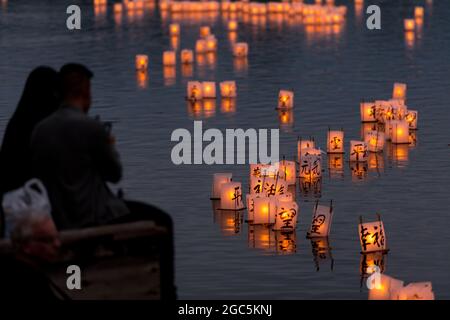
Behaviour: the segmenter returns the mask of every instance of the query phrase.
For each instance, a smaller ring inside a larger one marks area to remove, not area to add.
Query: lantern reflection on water
[[[342,178],[344,175],[344,155],[342,154],[329,154],[328,157],[328,161],[329,177],[332,178]]]
[[[311,238],[311,244],[313,257],[316,268],[316,271],[319,271],[321,265],[330,261],[330,269],[333,270],[334,265],[334,261],[329,243],[329,239],[326,237],[322,237],[324,238]]]
[[[287,131],[293,126],[294,122],[294,115],[293,110],[278,110],[278,118],[280,126],[280,128]]]
[[[382,172],[384,168],[384,159],[383,155],[379,153],[375,153],[371,152],[372,153],[369,153],[368,163],[368,167],[369,171],[376,171],[379,175],[381,170]]]
[[[244,209],[244,203],[242,197],[242,190],[241,183],[237,182],[230,182],[221,184],[220,207],[221,210],[240,210]]]
[[[207,43],[205,39],[198,39],[196,42],[195,46],[195,50],[197,54],[206,53],[207,51]]]
[[[352,179],[353,182],[357,182],[363,180],[367,177],[368,171],[368,166],[367,162],[350,162],[350,168]]]
[[[225,98],[226,99],[221,99],[221,112],[227,114],[232,114],[236,112],[236,101],[235,99],[231,99]]]
[[[135,62],[136,70],[140,70],[145,71],[148,69],[148,57],[147,55],[139,54],[137,56],[136,54]]]
[[[174,85],[176,81],[176,68],[173,66],[164,66],[163,68],[164,84],[167,86]]]
[[[321,196],[322,184],[322,180],[321,178],[312,180],[300,178],[299,181],[299,188],[300,192],[304,198],[309,198],[307,197],[316,198],[320,198]]]
[[[319,205],[319,201],[317,201],[314,210],[311,225],[309,230],[307,233],[307,238],[328,237],[331,229],[331,225],[333,217],[334,212],[332,204],[332,200],[330,203],[330,207]]]
[[[263,225],[250,225],[249,223],[248,230],[248,246],[251,248],[266,250],[270,251],[274,250],[276,245],[275,238],[275,233],[270,227]]]
[[[344,132],[343,130],[337,131],[339,130],[329,130],[327,136],[327,152],[330,153],[344,153]]]
[[[236,85],[235,81],[224,81],[220,83],[221,98],[235,98],[237,95]]]
[[[396,162],[398,166],[402,166],[408,162],[409,156],[409,145],[407,144],[388,144],[388,148],[389,152],[388,151],[388,156],[390,160]]]
[[[136,80],[137,84],[140,89],[144,89],[147,88],[148,84],[148,74],[147,70],[136,70]]]
[[[387,247],[387,243],[385,235],[384,226],[379,215],[378,216],[378,221],[372,222],[368,222],[364,223],[361,216],[360,219],[360,223],[358,227],[361,249],[362,253],[377,252],[377,251],[384,252],[388,251]]]
[[[217,51],[217,40],[214,35],[210,35],[205,38],[206,44],[206,52],[213,52]]]
[[[247,57],[235,57],[233,60],[233,66],[235,71],[238,72],[243,73],[247,71],[248,67],[248,61]]]
[[[186,49],[182,49],[180,55],[180,60],[182,64],[192,64],[194,59],[194,55],[192,50]]]
[[[399,289],[403,287],[403,281],[396,279],[380,273],[373,274],[368,280],[369,290],[368,300],[390,300]]]
[[[353,140],[351,141],[350,142],[350,162],[366,162],[368,158],[368,147],[366,142],[362,141],[357,141]]]
[[[277,254],[283,255],[292,254],[296,253],[297,243],[296,234],[295,232],[291,232],[275,231],[275,236],[276,250]]]
[[[201,118],[202,114],[202,102],[199,100],[187,100],[187,106],[188,114],[192,117],[196,119],[197,119]]]
[[[362,279],[367,277],[376,272],[384,273],[386,266],[386,254],[382,252],[373,252],[371,253],[361,254],[360,263],[360,274]]]
[[[243,222],[242,216],[242,212],[238,211],[224,211],[220,210],[218,216],[221,231],[224,236],[234,236],[240,233],[241,229],[241,226]]]

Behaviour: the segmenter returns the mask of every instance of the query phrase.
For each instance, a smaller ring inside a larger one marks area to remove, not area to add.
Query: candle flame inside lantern
[[[178,36],[180,32],[180,28],[179,24],[171,24],[169,28],[170,30],[170,35],[173,36]]]
[[[136,69],[139,70],[147,70],[148,66],[148,56],[146,55],[136,55]]]
[[[414,31],[415,27],[415,23],[414,19],[405,19],[404,22],[404,30],[407,31]]]
[[[424,8],[419,6],[416,6],[415,9],[414,14],[415,12],[415,17],[416,19],[423,18],[424,16]]]

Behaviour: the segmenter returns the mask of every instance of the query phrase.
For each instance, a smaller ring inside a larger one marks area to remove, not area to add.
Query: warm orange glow
[[[193,54],[192,50],[184,49],[183,49],[180,54],[181,63],[184,64],[192,64],[193,62]]]
[[[236,112],[236,104],[235,99],[222,99],[221,102],[221,112],[224,113],[232,113]]]
[[[174,23],[169,26],[169,32],[170,36],[179,36],[180,32],[180,25]]]
[[[405,19],[404,22],[404,30],[407,31],[414,31],[415,29],[415,23],[414,19]]]
[[[411,32],[405,32],[405,41],[408,46],[409,47],[413,47],[415,43],[415,33],[410,31]]]
[[[208,52],[212,52],[217,50],[217,39],[213,36],[208,36],[206,39],[206,49]]]
[[[148,74],[147,70],[137,70],[136,74],[136,78],[137,84],[139,88],[144,89],[147,87],[148,83]]]
[[[203,98],[215,98],[216,96],[216,87],[215,82],[203,82],[202,85],[203,94]]]
[[[163,65],[166,66],[175,66],[176,64],[176,55],[175,51],[164,51],[163,54]]]
[[[416,6],[414,11],[414,15],[416,19],[421,18],[425,17],[424,16],[424,8],[419,6]]]
[[[164,66],[163,69],[164,84],[167,86],[170,86],[175,84],[176,76],[176,68],[173,66]]]
[[[200,36],[201,38],[205,38],[211,34],[210,27],[208,26],[204,26],[200,27]]]
[[[205,53],[207,50],[207,45],[205,40],[204,39],[200,39],[196,41],[195,50],[198,53]]]
[[[228,35],[228,39],[231,43],[235,43],[237,40],[237,32],[229,32]]]
[[[113,7],[114,13],[122,13],[123,9],[123,7],[121,3],[115,3]]]
[[[135,63],[137,71],[138,70],[147,70],[148,68],[148,56],[146,55],[136,55]]]
[[[238,25],[237,21],[233,20],[231,21],[229,21],[228,24],[228,29],[230,32],[237,31],[238,27]]]

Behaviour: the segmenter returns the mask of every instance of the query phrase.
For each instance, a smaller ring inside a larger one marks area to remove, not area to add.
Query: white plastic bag
[[[14,228],[15,222],[21,216],[32,213],[37,214],[45,214],[51,216],[51,206],[46,189],[40,180],[36,179],[32,179],[25,183],[24,187],[5,193],[2,204],[5,218],[5,237],[9,238],[11,232]]]

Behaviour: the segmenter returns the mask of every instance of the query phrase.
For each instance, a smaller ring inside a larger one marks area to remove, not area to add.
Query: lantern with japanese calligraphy
[[[285,179],[288,185],[294,185],[296,182],[296,165],[294,161],[288,161],[283,159],[279,164],[279,171],[282,178]]]
[[[366,253],[380,251],[384,252],[388,251],[383,222],[382,222],[380,217],[378,214],[378,221],[372,222],[363,222],[360,216],[360,223],[358,227],[360,241],[362,253]]]
[[[280,231],[275,231],[275,236],[276,250],[277,254],[283,255],[294,254],[296,251],[297,246],[296,233],[294,232],[286,232],[282,230]]]
[[[240,210],[244,209],[244,203],[242,197],[242,188],[240,182],[229,182],[221,184],[220,203],[220,210]]]
[[[329,130],[327,136],[327,152],[330,153],[344,153],[344,132],[343,130],[337,131],[339,130]]]
[[[408,110],[405,118],[409,125],[409,129],[411,130],[415,130],[417,129],[418,115],[418,111],[414,110]]]
[[[297,202],[290,200],[286,200],[287,198],[280,197],[276,201],[276,208],[275,223],[272,230],[279,230],[287,232],[293,231],[296,227],[299,212]]]
[[[286,194],[288,189],[288,185],[285,180],[278,178],[263,177],[262,180],[262,194],[266,196],[267,197],[278,196]]]
[[[317,179],[319,179],[322,175],[321,156],[316,154],[305,153],[302,157],[300,164],[299,173],[300,178],[306,179],[309,181]],[[308,149],[312,151],[317,150],[315,149]]]
[[[399,289],[403,287],[403,281],[396,279],[380,273],[379,272],[375,272],[367,279],[367,283],[369,290],[368,300],[390,300],[395,294]],[[377,268],[376,266],[373,268]]]
[[[330,203],[330,207],[319,205],[319,203],[317,200],[314,210],[311,225],[309,230],[307,233],[307,237],[309,238],[324,237],[328,237],[331,229],[331,225],[333,217],[333,209],[332,202]]]
[[[357,141],[353,140],[351,141],[350,142],[350,162],[366,162],[368,159],[368,147],[366,142],[362,141]]]
[[[174,37],[174,36],[176,37],[180,35],[180,26],[179,24],[173,23],[174,24],[170,24],[169,28],[169,32],[170,36]]]
[[[203,98],[216,98],[216,83],[211,81],[204,81],[206,82],[202,82],[202,88]]]
[[[166,66],[175,66],[176,64],[176,55],[175,51],[164,51],[163,54],[163,65]]]
[[[407,285],[394,291],[391,295],[391,300],[434,300],[435,298],[434,293],[432,289],[432,282],[420,282],[418,283],[411,283]]]
[[[276,199],[272,197],[258,197],[253,199],[253,219],[252,224],[271,224],[275,223],[276,209]]]
[[[390,134],[391,140],[393,144],[404,144],[402,143],[408,144],[409,142],[409,123],[405,120],[400,120],[398,121],[391,121],[389,125],[390,129]]]
[[[234,98],[237,96],[236,83],[235,81],[224,81],[220,83],[220,87],[221,95],[223,98]]]
[[[236,57],[242,58],[247,56],[248,54],[248,44],[244,42],[238,42],[233,45],[233,56]]]
[[[297,159],[299,163],[300,161],[302,156],[305,152],[305,150],[310,149],[314,149],[315,147],[315,141],[311,138],[308,140],[304,140],[300,138],[297,141]]]
[[[247,194],[246,197],[247,216],[247,220],[248,222],[252,222],[254,219],[254,200],[261,196],[258,194]]]
[[[363,180],[367,177],[368,171],[368,163],[366,162],[350,162],[350,168],[352,180],[353,182],[357,182]]]
[[[135,62],[136,70],[143,71],[147,71],[148,67],[148,57],[147,55],[139,54],[140,55],[136,55]]]
[[[211,31],[209,26],[201,26],[200,29],[200,36],[201,38],[205,38],[211,34]]]
[[[197,81],[189,81],[187,85],[187,99],[192,100],[201,100],[203,96],[202,91],[202,83]]]
[[[205,39],[198,39],[196,42],[195,47],[195,51],[200,54],[208,52],[207,51],[207,43]]]
[[[223,183],[227,183],[231,182],[232,177],[232,173],[215,173],[213,176],[213,183],[212,188],[211,199],[220,199],[221,191],[221,186]]]
[[[291,91],[285,90],[281,90],[279,91],[278,100],[278,109],[289,109],[293,108],[294,98],[294,93]]]
[[[377,121],[376,116],[376,112],[375,103],[373,102],[361,102],[360,104],[361,122],[375,122]]]
[[[364,140],[367,145],[368,149],[368,151],[373,152],[378,152],[383,151],[385,143],[385,135],[383,132],[377,131],[371,130],[373,131],[367,131],[365,135]]]
[[[393,99],[406,101],[407,88],[407,85],[403,83],[395,83],[393,89]],[[413,20],[412,20],[413,22],[415,21]]]
[[[415,20],[413,19],[405,19],[404,22],[404,31],[409,32],[414,31],[415,29]]]
[[[194,59],[194,55],[192,50],[186,49],[182,49],[180,55],[180,60],[182,64],[192,64]]]

